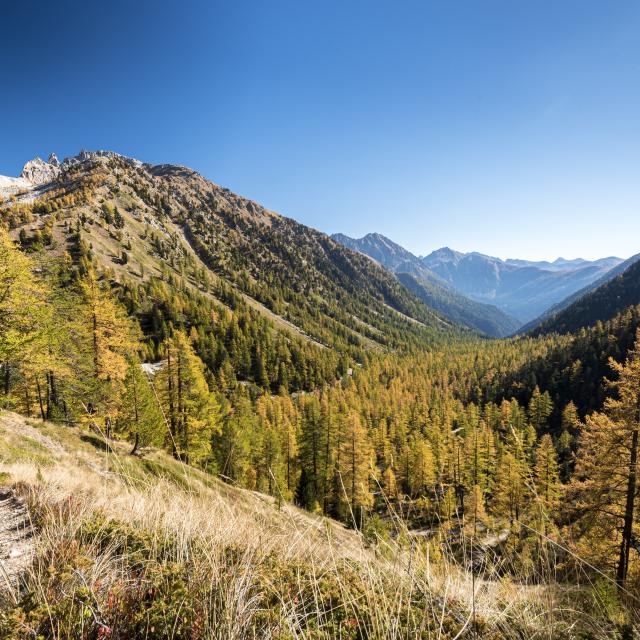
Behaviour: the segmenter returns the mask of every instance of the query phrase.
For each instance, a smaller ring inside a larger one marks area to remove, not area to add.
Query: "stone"
[[[33,185],[36,186],[52,182],[60,172],[59,164],[51,164],[42,160],[41,158],[38,157],[26,163],[23,168],[21,175],[21,177],[29,182]]]

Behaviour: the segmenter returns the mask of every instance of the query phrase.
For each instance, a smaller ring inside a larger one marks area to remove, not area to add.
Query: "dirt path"
[[[20,573],[29,565],[33,552],[33,536],[34,530],[25,504],[8,488],[0,488],[0,593],[7,591],[11,592],[16,587]]]

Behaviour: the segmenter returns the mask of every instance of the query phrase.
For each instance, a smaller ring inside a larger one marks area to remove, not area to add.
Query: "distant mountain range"
[[[613,268],[623,262],[621,258],[609,257],[593,261],[557,259],[554,263],[519,260],[506,260],[477,253],[461,253],[448,248],[442,248],[421,259],[422,263],[462,293],[476,301],[493,304],[505,312],[525,323],[541,315],[550,307],[601,278]]]
[[[343,234],[333,234],[332,239],[349,248],[368,256],[396,275],[402,284],[429,306],[453,321],[493,337],[502,337],[513,334],[522,324],[493,305],[477,302],[457,291],[454,287],[428,268],[421,259],[381,234],[371,233],[357,240]]]
[[[556,305],[560,308],[571,303],[571,297],[582,295],[614,275],[627,264],[621,258],[609,257],[591,261],[580,258],[574,259],[559,258],[552,262],[517,259],[502,259],[475,252],[463,253],[444,247],[424,257],[417,256],[380,234],[372,233],[357,240],[341,234],[333,234],[333,239],[350,248],[366,254],[397,275],[401,282],[427,303],[452,319],[494,336],[506,335],[515,331],[514,327],[533,322]],[[400,277],[399,274],[409,274],[412,278]],[[484,306],[471,306],[471,301]]]
[[[570,308],[582,298],[602,287],[612,280],[624,273],[633,265],[640,260],[640,253],[622,262],[605,273],[603,276],[554,305],[545,311],[542,315],[521,327],[519,333],[528,333],[543,325],[549,328],[553,323],[560,332],[565,320],[569,315],[561,313],[566,309]],[[570,324],[578,328],[584,326],[589,326],[590,322],[582,323],[578,327],[572,322]],[[635,302],[629,304],[635,304],[640,303],[640,298]],[[550,322],[557,317],[559,322]],[[595,318],[597,319],[607,319],[609,318]]]
[[[582,328],[594,325],[597,321],[607,321],[631,306],[640,304],[640,253],[614,268],[605,276],[592,285],[578,292],[561,303],[551,308],[543,317],[521,329],[521,333],[528,332],[535,335],[551,333],[564,333],[575,332]]]

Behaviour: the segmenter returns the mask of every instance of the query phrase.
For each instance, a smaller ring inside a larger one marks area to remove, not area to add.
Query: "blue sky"
[[[507,257],[531,258],[627,256],[640,251],[640,2],[572,0],[363,1],[265,1],[45,2],[0,0],[3,36],[0,41],[0,174],[16,175],[27,158],[55,151],[61,158],[83,149],[107,148],[151,162],[188,164],[209,178],[282,213],[321,230],[359,236],[371,231],[380,231],[420,255],[442,245]]]

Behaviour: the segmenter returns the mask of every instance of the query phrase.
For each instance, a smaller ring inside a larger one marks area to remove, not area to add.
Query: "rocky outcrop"
[[[114,158],[117,158],[132,166],[139,168],[145,166],[142,162],[136,159],[125,156],[113,151],[105,150],[89,151],[85,150],[81,150],[77,156],[65,158],[65,159],[61,166],[63,169],[89,161],[96,160],[106,160]]]
[[[34,186],[50,183],[60,174],[60,168],[57,159],[53,153],[51,159],[55,159],[55,163],[46,162],[38,157],[26,163],[24,166],[20,177],[26,180]]]
[[[55,153],[51,153],[47,161],[37,157],[25,164],[19,177],[0,176],[0,201],[13,196],[24,194],[23,199],[31,200],[49,187],[45,186],[53,182],[65,171],[71,167],[85,162],[98,160],[103,162],[112,158],[119,158],[131,166],[140,168],[145,165],[136,159],[126,157],[112,151],[99,150],[95,151],[82,150],[77,156],[66,158],[61,163]]]

